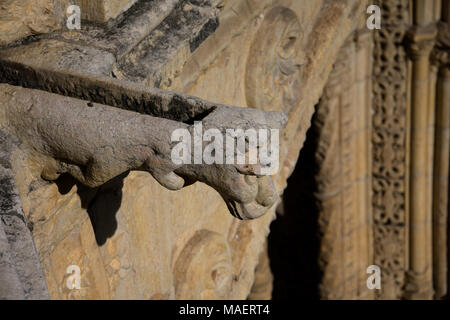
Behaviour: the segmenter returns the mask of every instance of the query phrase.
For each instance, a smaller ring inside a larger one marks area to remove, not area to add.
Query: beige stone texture
[[[138,1],[136,0],[75,0],[74,3],[80,6],[81,10],[82,19],[85,19],[89,21],[101,23],[107,22],[110,19],[115,18],[119,15],[127,10],[134,4]]]
[[[63,25],[65,15],[65,11],[69,2],[68,0],[5,0],[0,2],[0,46],[19,40],[27,36],[51,32],[60,29]]]

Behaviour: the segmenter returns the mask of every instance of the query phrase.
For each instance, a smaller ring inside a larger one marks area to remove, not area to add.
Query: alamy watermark
[[[202,121],[195,121],[193,128],[193,133],[184,128],[177,129],[172,132],[171,141],[176,143],[171,152],[171,160],[175,165],[198,164],[205,164],[209,165],[216,164],[259,165],[260,167],[258,174],[263,175],[273,175],[277,173],[279,166],[279,129],[255,129],[251,128],[244,130],[239,128],[222,131],[216,128],[210,128],[204,131]]]
[[[369,5],[366,11],[367,14],[371,14],[368,18],[366,22],[366,25],[368,29],[372,30],[377,29],[381,29],[381,10],[379,6],[375,5]]]
[[[66,10],[68,16],[67,20],[66,25],[69,30],[80,30],[81,28],[81,10],[79,6],[75,5],[71,5],[67,8],[67,12]]]
[[[69,275],[66,280],[66,285],[69,290],[77,289],[77,290],[81,289],[81,271],[79,266],[77,265],[69,265],[66,270],[66,274],[70,274]]]
[[[373,290],[375,289],[380,290],[381,288],[381,269],[379,266],[375,265],[371,265],[366,269],[367,274],[371,274],[368,278],[366,283],[369,290]]]

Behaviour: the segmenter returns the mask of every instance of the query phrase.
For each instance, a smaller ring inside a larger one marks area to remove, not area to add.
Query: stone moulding
[[[157,87],[166,87],[174,76],[182,70],[184,64],[188,58],[198,47],[198,46],[216,30],[219,24],[217,4],[220,2],[216,0],[207,0],[203,1],[181,1],[175,5],[173,10],[156,28],[125,54],[121,58],[114,66],[112,72],[117,78],[130,80]]]

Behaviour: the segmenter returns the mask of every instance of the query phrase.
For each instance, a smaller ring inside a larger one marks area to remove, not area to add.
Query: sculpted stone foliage
[[[445,23],[441,21],[438,25],[438,34],[436,44],[431,55],[433,63],[443,66],[450,67],[450,52],[449,54],[450,46],[450,22]]]
[[[0,247],[0,300],[9,299],[48,299],[49,296],[46,283],[35,247],[27,225],[12,168],[13,158],[12,154],[16,151],[17,147],[18,141],[0,129]]]
[[[409,0],[397,0],[395,1],[381,1],[383,28],[374,33],[374,47],[373,120],[372,146],[373,150],[373,204],[375,263],[383,269],[382,287],[386,289],[383,293],[383,298],[397,298],[401,296],[405,270],[405,251],[406,195],[407,191],[406,178],[407,91],[406,87],[407,71],[407,58],[405,50],[402,44],[409,21]]]
[[[297,16],[292,10],[284,7],[276,7],[269,11],[256,34],[253,41],[248,58],[246,74],[246,96],[248,105],[265,110],[279,110],[287,113],[298,104],[300,96],[300,67],[304,64],[301,46],[303,38],[303,29]]]
[[[450,129],[450,30],[450,23],[441,21],[438,25],[438,33],[436,45],[431,55],[431,62],[438,67],[436,90],[436,122],[435,145],[435,155],[433,173],[434,176],[433,181],[433,278],[435,293],[435,298],[441,299],[448,295],[448,291],[450,282],[448,274],[448,267],[449,263],[448,254],[449,189],[449,179],[448,179],[450,167],[450,136],[448,133]]]
[[[231,265],[231,256],[230,249],[225,237],[217,233],[203,229],[197,231],[187,242],[176,259],[173,268],[175,291],[175,295],[177,299],[227,299],[230,292],[233,280]]]

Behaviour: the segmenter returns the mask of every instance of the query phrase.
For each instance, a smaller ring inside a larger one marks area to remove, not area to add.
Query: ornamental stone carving
[[[288,114],[299,102],[300,94],[300,75],[301,67],[304,62],[301,48],[303,37],[303,29],[295,12],[285,7],[275,7],[268,12],[266,16],[262,17],[263,21],[253,40],[248,57],[246,75],[245,79],[247,104],[251,107],[262,109],[267,111],[272,110],[283,111]]]
[[[197,231],[186,243],[176,259],[173,268],[175,291],[175,297],[178,299],[227,299],[231,290],[233,280],[230,248],[225,237],[217,233],[203,229]]]

